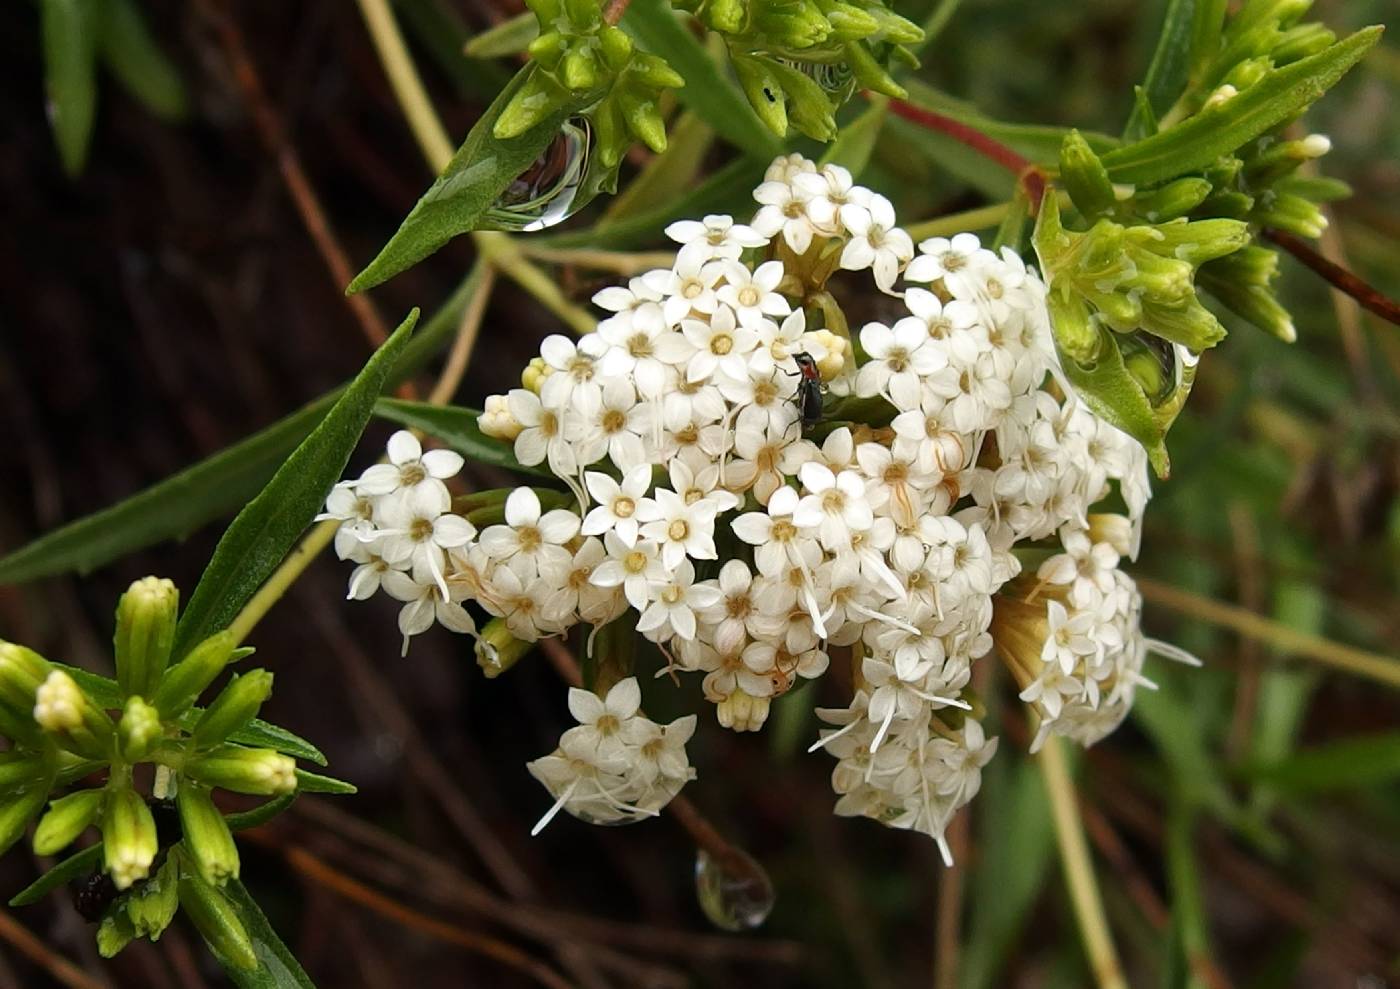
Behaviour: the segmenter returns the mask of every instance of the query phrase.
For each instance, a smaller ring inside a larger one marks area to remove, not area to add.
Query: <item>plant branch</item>
[[[606,9],[604,15],[604,19],[608,25],[616,25],[622,18],[630,5],[631,0],[611,0]]]
[[[1003,143],[962,122],[940,113],[897,99],[889,101],[890,109],[897,115],[926,129],[947,135],[970,149],[1011,172],[1025,192],[1033,213],[1037,211],[1047,185],[1044,171],[1034,163]]]
[[[1051,736],[1041,750],[1038,757],[1050,802],[1062,864],[1081,935],[1096,984],[1101,989],[1128,989],[1112,940],[1079,813],[1074,787],[1064,752],[1062,738]]]
[[[1333,642],[1322,637],[1299,631],[1241,607],[1213,600],[1148,578],[1138,577],[1136,581],[1144,600],[1206,622],[1228,628],[1242,635],[1257,639],[1284,651],[1345,671],[1367,677],[1395,688],[1400,688],[1400,660]]]
[[[359,0],[359,6],[387,77],[414,136],[425,157],[435,172],[440,172],[452,158],[454,147],[440,118],[432,107],[414,62],[408,51],[387,0]]]
[[[229,627],[237,644],[241,644],[271,608],[281,599],[310,564],[334,539],[341,523],[335,519],[328,519],[317,524],[304,536],[237,615]]]
[[[999,225],[1014,205],[1013,201],[1007,201],[960,212],[932,218],[906,227],[906,231],[915,242],[930,238],[951,236],[965,231],[989,229]]]
[[[1353,298],[1366,309],[1393,324],[1400,325],[1400,304],[1390,298],[1345,268],[1329,260],[1298,237],[1279,230],[1265,229],[1262,233],[1262,237],[1282,248],[1338,290]]]
[[[428,396],[429,405],[445,405],[453,396],[458,388],[467,369],[495,283],[495,269],[488,264],[478,262],[480,282],[466,305],[453,344],[437,381]]]

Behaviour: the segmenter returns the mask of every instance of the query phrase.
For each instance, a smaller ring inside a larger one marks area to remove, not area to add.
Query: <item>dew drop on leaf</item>
[[[527,232],[542,230],[561,222],[583,205],[578,198],[586,177],[592,137],[589,123],[582,117],[567,121],[536,161],[510,183],[493,205],[485,211],[484,218],[499,229]]]
[[[746,853],[733,848],[722,865],[720,858],[702,849],[697,854],[695,874],[697,897],[704,914],[715,926],[728,931],[740,931],[758,928],[766,919],[775,903],[775,892],[771,881],[763,867]]]

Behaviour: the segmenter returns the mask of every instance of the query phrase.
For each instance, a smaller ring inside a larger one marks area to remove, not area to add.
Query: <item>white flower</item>
[[[544,377],[540,392],[541,401],[548,408],[558,410],[578,401],[578,396],[592,394],[598,387],[594,377],[599,373],[598,362],[609,347],[607,343],[597,332],[583,337],[576,343],[567,337],[557,334],[546,337],[540,347],[540,355],[551,372]]]
[[[762,236],[772,238],[780,233],[788,246],[798,255],[806,253],[816,232],[813,222],[806,210],[807,194],[787,181],[766,181],[754,191],[754,198],[762,205],[751,222],[751,227]]]
[[[1100,652],[1102,647],[1096,639],[1096,624],[1094,612],[1088,611],[1076,611],[1072,616],[1061,603],[1052,600],[1048,604],[1048,632],[1042,651],[1041,658],[1046,664],[1057,663],[1065,674],[1071,673],[1082,658]]]
[[[373,465],[365,470],[355,485],[359,493],[374,496],[388,495],[398,491],[413,491],[420,487],[430,488],[444,503],[451,501],[443,481],[456,475],[465,463],[462,456],[450,450],[440,449],[424,453],[418,439],[408,430],[399,430],[390,437],[387,447],[389,463]]]
[[[558,476],[572,476],[576,471],[577,462],[562,423],[556,411],[543,405],[539,396],[527,389],[514,389],[508,393],[507,402],[511,414],[523,427],[515,439],[514,452],[516,458],[523,466],[536,466],[547,459],[551,470]]]
[[[398,626],[403,636],[402,654],[407,655],[410,638],[427,630],[435,621],[452,631],[475,635],[476,629],[473,619],[459,602],[463,593],[452,589],[444,591],[438,582],[436,575],[420,567],[411,574],[396,570],[385,574],[382,582],[384,590],[392,597],[405,603],[398,616]]]
[[[839,263],[842,268],[849,270],[873,269],[877,286],[885,291],[891,291],[902,267],[914,256],[913,244],[908,234],[897,226],[893,206],[886,197],[873,195],[863,204],[848,203],[840,208],[839,215],[842,225],[851,235],[842,252]]]
[[[737,262],[724,262],[725,284],[719,287],[717,294],[720,301],[732,308],[740,324],[752,328],[757,327],[765,317],[783,317],[789,314],[792,308],[788,300],[776,291],[783,278],[784,268],[781,261],[774,260],[765,262],[752,271]]]
[[[570,730],[580,743],[593,749],[601,761],[614,761],[625,754],[624,730],[628,722],[639,713],[641,698],[640,686],[634,676],[617,681],[603,699],[591,691],[571,687],[568,693],[568,708],[580,727]]]
[[[621,383],[635,385],[636,391],[646,398],[656,398],[663,394],[667,378],[666,366],[678,356],[684,356],[684,351],[677,351],[674,345],[675,338],[661,310],[653,306],[626,317],[607,321],[599,326],[598,334],[609,346],[597,364],[600,373]]]
[[[865,483],[855,471],[845,471],[835,474],[824,465],[813,462],[803,465],[799,476],[809,494],[802,498],[793,513],[793,521],[800,528],[817,530],[822,544],[828,551],[834,552],[850,547],[852,533],[868,530],[873,522],[873,512],[865,495]]]
[[[737,259],[744,249],[761,247],[768,243],[768,239],[747,225],[735,224],[731,216],[711,214],[704,217],[702,221],[684,220],[673,222],[665,228],[665,235],[682,245],[678,258],[704,261],[716,258]]]
[[[593,464],[605,456],[624,471],[646,460],[643,436],[651,424],[650,410],[646,404],[639,404],[632,383],[626,378],[603,378],[601,388],[593,388],[581,393],[576,400],[576,432],[572,446],[574,458],[581,464]]]
[[[475,527],[463,517],[442,511],[437,489],[418,485],[380,503],[376,543],[380,555],[392,565],[422,567],[436,579],[445,598],[447,590],[443,572],[443,554],[445,550],[462,547],[477,535]]]
[[[651,640],[660,642],[670,638],[672,634],[684,639],[694,639],[697,625],[696,613],[714,606],[720,599],[720,590],[711,583],[694,584],[694,567],[688,559],[682,559],[668,579],[652,587],[652,599],[638,620],[637,630]]]
[[[514,569],[508,566],[497,566],[490,572],[489,593],[482,596],[480,602],[492,615],[504,618],[511,635],[523,641],[532,642],[563,630],[570,616],[551,610],[560,603],[555,593],[560,582],[565,579],[572,561],[565,550],[566,559],[558,570],[540,578],[523,577]]]
[[[911,261],[905,273],[907,279],[914,282],[932,283],[942,279],[955,294],[965,283],[967,272],[981,248],[979,239],[972,233],[960,233],[951,238],[938,237],[919,242],[920,255]]]
[[[652,498],[644,498],[638,503],[637,516],[642,523],[640,530],[642,536],[657,543],[661,548],[663,566],[670,571],[677,568],[686,556],[695,559],[715,559],[714,530],[715,518],[721,508],[718,503],[707,498],[701,498],[689,503],[674,491],[658,488]]]
[[[572,555],[564,546],[579,532],[580,520],[572,511],[557,509],[542,514],[539,498],[533,489],[521,486],[510,493],[505,504],[505,525],[492,525],[481,533],[479,544],[491,559],[508,564],[525,579],[565,572]]]
[[[681,323],[681,333],[694,350],[684,366],[687,381],[696,382],[709,380],[718,370],[735,379],[747,379],[748,356],[758,344],[758,336],[751,328],[737,325],[733,311],[726,306],[720,306],[707,320],[687,319]]]
[[[678,325],[682,319],[693,314],[697,318],[703,318],[714,311],[718,301],[716,286],[724,276],[726,259],[707,260],[700,255],[681,253],[671,270],[657,269],[644,276],[653,287],[664,296],[663,311],[666,324],[671,327]]]
[[[791,184],[806,196],[807,212],[813,223],[828,235],[835,236],[840,233],[839,212],[842,207],[853,204],[863,206],[868,204],[873,195],[868,189],[855,185],[851,173],[843,167],[828,163],[816,172],[802,172],[791,177]]]
[[[857,394],[864,397],[884,394],[900,410],[920,407],[923,378],[947,366],[947,358],[937,342],[930,338],[922,324],[916,321],[900,320],[893,329],[878,323],[868,323],[861,330],[860,339],[869,359],[859,370],[856,381]]]
[[[777,156],[765,170],[764,182],[791,182],[799,175],[806,173],[815,173],[817,169],[816,164],[799,153],[794,152],[787,155]]]
[[[581,531],[583,535],[599,535],[612,530],[626,546],[631,547],[637,542],[640,522],[637,516],[637,507],[651,485],[652,466],[644,463],[631,467],[620,484],[609,475],[598,472],[587,472],[584,477],[589,493],[598,503],[583,520]]]
[[[591,579],[595,585],[605,588],[622,587],[627,601],[638,611],[644,610],[651,596],[651,586],[666,579],[667,569],[661,563],[658,545],[648,540],[641,540],[630,546],[622,541],[614,531],[604,533],[604,543],[609,558],[594,568]]]

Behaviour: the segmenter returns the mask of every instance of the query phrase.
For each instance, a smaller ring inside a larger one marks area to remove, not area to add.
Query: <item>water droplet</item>
[[[698,901],[707,918],[717,927],[730,931],[740,931],[758,928],[766,919],[775,903],[775,892],[771,881],[763,867],[748,854],[733,848],[724,861],[703,849],[697,853],[695,878]]]
[[[782,63],[802,73],[812,79],[832,100],[837,107],[848,101],[854,93],[856,86],[856,80],[850,66],[843,62],[832,63],[778,59]]]
[[[591,129],[586,119],[579,117],[567,121],[536,161],[510,183],[495,203],[485,211],[484,217],[500,229],[528,232],[541,230],[561,222],[585,204],[578,197],[586,177],[592,138]]]

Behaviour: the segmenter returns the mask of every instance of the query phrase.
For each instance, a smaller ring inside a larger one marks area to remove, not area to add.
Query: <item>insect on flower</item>
[[[808,428],[820,421],[822,415],[824,387],[816,362],[812,356],[804,352],[791,354],[798,368],[796,373],[800,378],[795,398],[798,403],[803,429]]]

